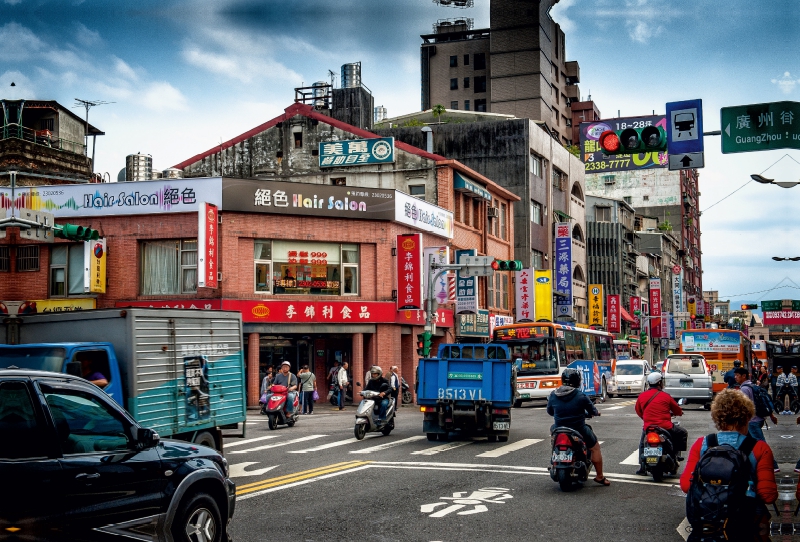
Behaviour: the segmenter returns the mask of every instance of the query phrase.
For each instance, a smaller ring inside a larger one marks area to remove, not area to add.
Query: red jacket
[[[682,415],[682,409],[668,393],[655,389],[651,389],[639,395],[635,406],[635,410],[638,416],[643,419],[643,429],[650,425],[656,425],[665,429],[672,429],[673,425],[671,418],[672,413],[677,416]],[[647,403],[646,409],[644,408]]]

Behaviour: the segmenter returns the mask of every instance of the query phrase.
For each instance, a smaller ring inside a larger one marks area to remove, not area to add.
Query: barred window
[[[17,257],[16,262],[17,272],[35,271],[39,271],[39,257],[40,253],[38,245],[30,245],[28,246],[23,246],[17,247]]]
[[[8,246],[0,247],[0,272],[10,272],[10,250]]]

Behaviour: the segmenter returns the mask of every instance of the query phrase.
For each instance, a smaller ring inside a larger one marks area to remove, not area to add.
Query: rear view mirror
[[[78,361],[67,362],[65,370],[66,374],[77,377],[82,377],[82,364]]]
[[[154,447],[158,445],[160,441],[160,437],[158,433],[151,429],[147,428],[143,428],[139,427],[137,433],[136,439],[138,444],[144,449],[150,448]]]

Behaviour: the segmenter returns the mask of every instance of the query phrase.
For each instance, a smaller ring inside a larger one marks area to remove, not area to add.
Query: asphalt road
[[[265,418],[254,412],[249,416],[246,438],[226,438],[225,450],[239,494],[231,531],[235,542],[263,540],[271,536],[308,541],[355,540],[453,541],[478,540],[549,539],[553,540],[682,541],[679,526],[684,519],[684,497],[675,478],[658,483],[635,474],[641,423],[633,408],[635,397],[616,398],[598,407],[602,415],[590,421],[602,444],[606,475],[613,482],[609,488],[589,482],[579,491],[564,494],[548,475],[550,451],[549,428],[553,419],[546,414],[543,403],[528,403],[525,407],[513,410],[511,436],[507,443],[489,443],[484,439],[458,439],[448,442],[429,442],[421,431],[422,415],[411,405],[401,408],[395,430],[387,437],[375,432],[359,442],[353,438],[354,407],[341,412],[319,403],[314,415],[302,416],[296,426],[269,431]],[[800,436],[794,417],[779,416],[780,425],[766,432],[768,442],[772,445],[788,483],[794,484],[794,464],[800,454],[795,442]],[[688,406],[680,423],[689,431],[690,441],[714,431],[709,412],[697,406]],[[797,503],[778,501],[787,523]],[[786,535],[773,540],[800,540]]]

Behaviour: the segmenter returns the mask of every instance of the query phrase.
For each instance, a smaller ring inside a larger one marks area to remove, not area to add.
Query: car
[[[662,372],[664,376],[664,390],[677,400],[684,399],[686,403],[701,403],[708,410],[713,399],[712,378],[708,365],[704,357],[698,354],[674,354],[667,357],[664,363]]]
[[[229,478],[227,461],[216,450],[192,443],[161,439],[155,431],[141,426],[105,392],[82,378],[58,373],[10,368],[0,370],[0,476],[5,488],[0,494],[0,532],[13,533],[21,538],[42,540],[95,538],[100,535],[119,535],[123,538],[204,542],[228,541],[227,527],[235,511],[235,483]]]
[[[627,394],[634,394],[638,395],[647,389],[647,384],[646,379],[651,369],[648,361],[639,359],[628,359],[624,360],[618,360],[615,365],[614,375],[611,380],[609,391],[620,395]]]

